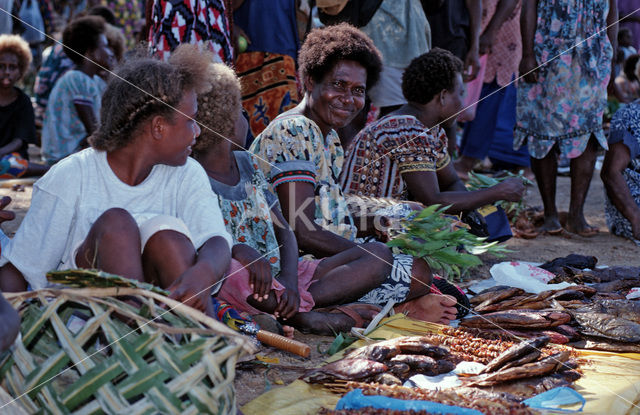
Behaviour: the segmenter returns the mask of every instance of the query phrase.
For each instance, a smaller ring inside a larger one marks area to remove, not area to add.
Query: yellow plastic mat
[[[607,414],[623,415],[640,414],[640,354],[632,353],[619,354],[594,351],[581,351],[581,355],[588,361],[582,368],[584,376],[575,383],[575,389],[584,396],[587,401],[582,414],[596,415]],[[241,408],[245,415],[280,414],[284,415],[315,414],[323,407],[334,408],[340,397],[327,391],[321,387],[309,385],[302,381],[298,380],[285,387],[274,389],[263,394]],[[401,314],[382,320],[381,325],[368,336],[372,339],[388,339],[409,335],[418,335],[434,331],[434,324],[410,319]],[[353,348],[365,345],[363,340],[353,343]],[[336,360],[342,356],[338,354],[328,359],[328,361]]]

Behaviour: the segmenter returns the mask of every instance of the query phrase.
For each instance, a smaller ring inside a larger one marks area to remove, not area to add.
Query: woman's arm
[[[5,145],[1,147],[0,148],[0,157],[11,153],[19,150],[23,145],[23,140],[19,138],[14,138],[14,139]]]
[[[509,179],[491,188],[473,191],[467,191],[458,176],[452,164],[449,163],[438,171],[423,171],[403,173],[402,176],[407,185],[413,200],[418,201],[426,206],[437,204],[444,206],[452,205],[446,212],[456,214],[463,211],[470,210],[501,200],[516,201],[521,200],[524,190],[524,186],[521,180],[515,179]]]
[[[609,149],[606,153],[601,172],[601,177],[608,196],[613,204],[631,224],[634,237],[640,240],[640,209],[633,198],[626,182],[623,176],[623,172],[627,167],[630,161],[630,150],[622,141],[614,144],[610,144]]]
[[[523,0],[520,20],[522,43],[522,58],[520,63],[519,72],[520,76],[524,76],[524,81],[530,83],[537,82],[537,72],[535,70],[538,66],[534,51],[534,40],[537,23],[537,10],[538,0]]]
[[[319,258],[333,255],[356,246],[355,243],[322,228],[315,223],[315,197],[313,184],[305,182],[288,182],[278,186],[276,189],[284,217],[292,227],[299,247],[303,251]]]
[[[479,42],[481,29],[482,11],[482,0],[465,0],[466,6],[468,10],[470,19],[470,46],[465,59],[465,73],[470,66],[472,68],[471,73],[467,74],[466,81],[474,80],[480,68],[479,57]]]
[[[271,208],[271,217],[274,225],[274,229],[279,247],[281,272],[278,281],[288,289],[281,295],[281,299],[274,313],[285,318],[290,318],[298,311],[300,302],[298,282],[298,246],[295,235],[285,218],[277,207]]]
[[[96,128],[98,123],[91,105],[73,103],[80,119],[84,126],[87,133],[85,137],[79,144],[79,148],[84,148],[88,146],[88,137],[92,135]]]

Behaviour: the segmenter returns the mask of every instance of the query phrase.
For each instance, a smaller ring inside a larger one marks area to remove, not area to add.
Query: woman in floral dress
[[[602,127],[602,118],[606,103],[616,31],[617,9],[615,0],[533,0],[523,2],[522,17],[523,56],[520,65],[520,74],[525,77],[518,87],[517,118],[514,150],[527,143],[532,165],[543,201],[545,220],[542,230],[552,234],[561,233],[563,229],[559,221],[555,201],[557,162],[559,153],[571,161],[571,197],[568,217],[565,227],[567,231],[586,236],[594,235],[598,230],[588,225],[584,217],[583,207],[593,172],[598,145],[607,149],[607,143]]]

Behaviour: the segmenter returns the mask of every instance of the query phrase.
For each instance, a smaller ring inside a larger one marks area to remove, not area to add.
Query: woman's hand
[[[271,268],[268,261],[254,249],[247,245],[243,244],[235,244],[232,250],[232,257],[246,267],[249,272],[249,279],[250,285],[253,290],[253,297],[256,301],[260,302],[268,298],[272,282]]]
[[[519,67],[519,72],[521,76],[523,76],[524,81],[528,83],[536,83],[538,80],[538,62],[533,54],[523,54]]]

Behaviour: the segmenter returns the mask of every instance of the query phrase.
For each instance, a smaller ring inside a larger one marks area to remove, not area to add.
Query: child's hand
[[[233,246],[232,257],[246,267],[249,272],[249,279],[250,285],[253,290],[253,297],[256,301],[260,302],[267,299],[271,288],[272,281],[271,268],[268,261],[254,249],[244,244],[237,244]]]
[[[291,289],[287,287],[280,297],[280,300],[273,314],[278,318],[288,319],[294,316],[298,312],[300,304],[300,298],[298,290]]]
[[[208,309],[209,306],[212,287],[203,286],[202,281],[196,267],[191,267],[178,278],[167,288],[172,293],[169,297],[204,312]]]

